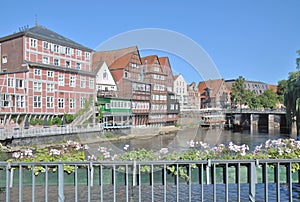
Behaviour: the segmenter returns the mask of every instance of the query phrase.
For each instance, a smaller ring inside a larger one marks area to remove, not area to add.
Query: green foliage
[[[245,93],[246,89],[244,85],[245,79],[241,76],[232,84],[231,101],[234,104],[238,104],[242,105],[246,101],[245,97]]]
[[[278,102],[278,96],[272,89],[268,89],[264,91],[264,93],[259,96],[260,104],[265,108],[276,108],[276,106]]]
[[[65,116],[66,123],[68,124],[72,122],[75,118],[76,117],[72,114],[67,114],[63,115]]]
[[[62,119],[59,117],[53,117],[51,121],[51,125],[62,125]]]
[[[287,81],[287,87],[286,91],[284,95],[284,105],[286,106],[287,116],[287,120],[289,128],[291,128],[292,122],[294,118],[295,116],[296,118],[297,128],[298,132],[300,128],[299,122],[300,118],[300,112],[298,107],[297,109],[297,105],[298,105],[297,99],[300,98],[300,72],[298,71],[296,72],[291,72]]]
[[[282,80],[278,82],[277,87],[277,93],[279,100],[279,101],[282,105],[284,102],[284,95],[287,91],[287,84],[288,86],[287,80]]]

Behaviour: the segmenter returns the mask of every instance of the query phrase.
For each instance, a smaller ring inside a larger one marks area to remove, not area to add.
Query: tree
[[[245,103],[248,107],[252,109],[256,109],[262,107],[260,103],[260,101],[259,97],[256,96],[254,92],[250,90],[246,90],[245,97],[246,102]]]
[[[264,91],[264,93],[259,96],[260,104],[265,108],[276,108],[278,101],[278,96],[272,89],[268,89]]]
[[[277,93],[279,100],[279,101],[282,105],[284,102],[284,94],[286,93],[287,89],[287,80],[282,80],[278,81],[277,89]]]
[[[236,105],[237,104],[239,104],[241,109],[242,104],[246,103],[245,102],[245,93],[246,89],[244,83],[245,79],[241,76],[239,76],[239,78],[232,84],[231,101],[233,103]]]
[[[291,72],[287,81],[287,87],[286,91],[284,95],[284,103],[286,107],[287,113],[287,120],[289,128],[291,128],[292,122],[294,119],[295,118],[296,118],[297,128],[297,134],[299,134],[300,124],[299,122],[300,118],[300,72],[298,71],[296,72]]]

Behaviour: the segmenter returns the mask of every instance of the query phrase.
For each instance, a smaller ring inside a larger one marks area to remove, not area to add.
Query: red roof
[[[204,97],[205,89],[207,89],[208,88],[212,90],[211,97],[215,97],[219,91],[221,87],[221,86],[224,81],[223,79],[219,79],[215,80],[211,80],[200,82],[199,81],[198,88],[202,98],[203,95]]]
[[[92,60],[94,62],[101,61],[105,61],[109,67],[118,60],[119,60],[123,57],[127,55],[129,55],[133,53],[138,50],[137,46],[134,46],[130,47],[121,49],[105,51],[97,52],[93,53]],[[123,61],[125,60],[121,60],[121,63],[125,62]],[[115,65],[116,67],[116,64]]]

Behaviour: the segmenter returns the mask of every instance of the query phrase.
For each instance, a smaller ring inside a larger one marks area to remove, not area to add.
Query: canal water
[[[212,146],[220,144],[227,144],[232,141],[234,144],[239,145],[245,144],[249,146],[250,150],[254,150],[256,146],[266,142],[268,139],[289,138],[294,138],[287,134],[280,134],[279,129],[277,132],[276,130],[271,133],[261,133],[256,130],[249,131],[249,130],[237,132],[233,132],[232,130],[212,129],[205,129],[200,127],[198,128],[186,128],[179,131],[175,134],[170,134],[155,136],[145,136],[141,135],[136,138],[128,140],[125,139],[121,141],[109,141],[109,139],[105,142],[97,143],[93,143],[89,144],[91,153],[97,153],[98,146],[109,148],[115,153],[125,152],[124,147],[125,145],[129,145],[128,150],[132,150],[144,148],[148,150],[158,151],[162,148],[168,148],[170,152],[175,151],[179,152],[180,151],[185,150],[189,147],[188,142],[192,140],[197,141],[201,141],[209,144]]]

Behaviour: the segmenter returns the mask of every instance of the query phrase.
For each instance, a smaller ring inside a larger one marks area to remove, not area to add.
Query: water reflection
[[[130,150],[139,149],[143,148],[157,152],[162,148],[169,148],[169,151],[179,151],[186,150],[188,146],[187,142],[191,140],[197,141],[201,141],[207,143],[211,145],[222,144],[220,143],[227,144],[230,142],[239,145],[245,144],[249,146],[250,150],[254,150],[255,146],[259,145],[269,139],[290,138],[290,135],[284,134],[280,134],[279,132],[269,133],[260,133],[257,131],[252,131],[234,132],[230,130],[213,129],[193,128],[187,128],[180,131],[176,134],[171,134],[152,137],[142,137],[134,139],[114,142],[109,141],[100,143],[94,143],[89,145],[93,151],[97,151],[99,146],[103,146],[109,148],[115,152],[113,153],[119,153],[124,152],[124,145],[128,144]]]

